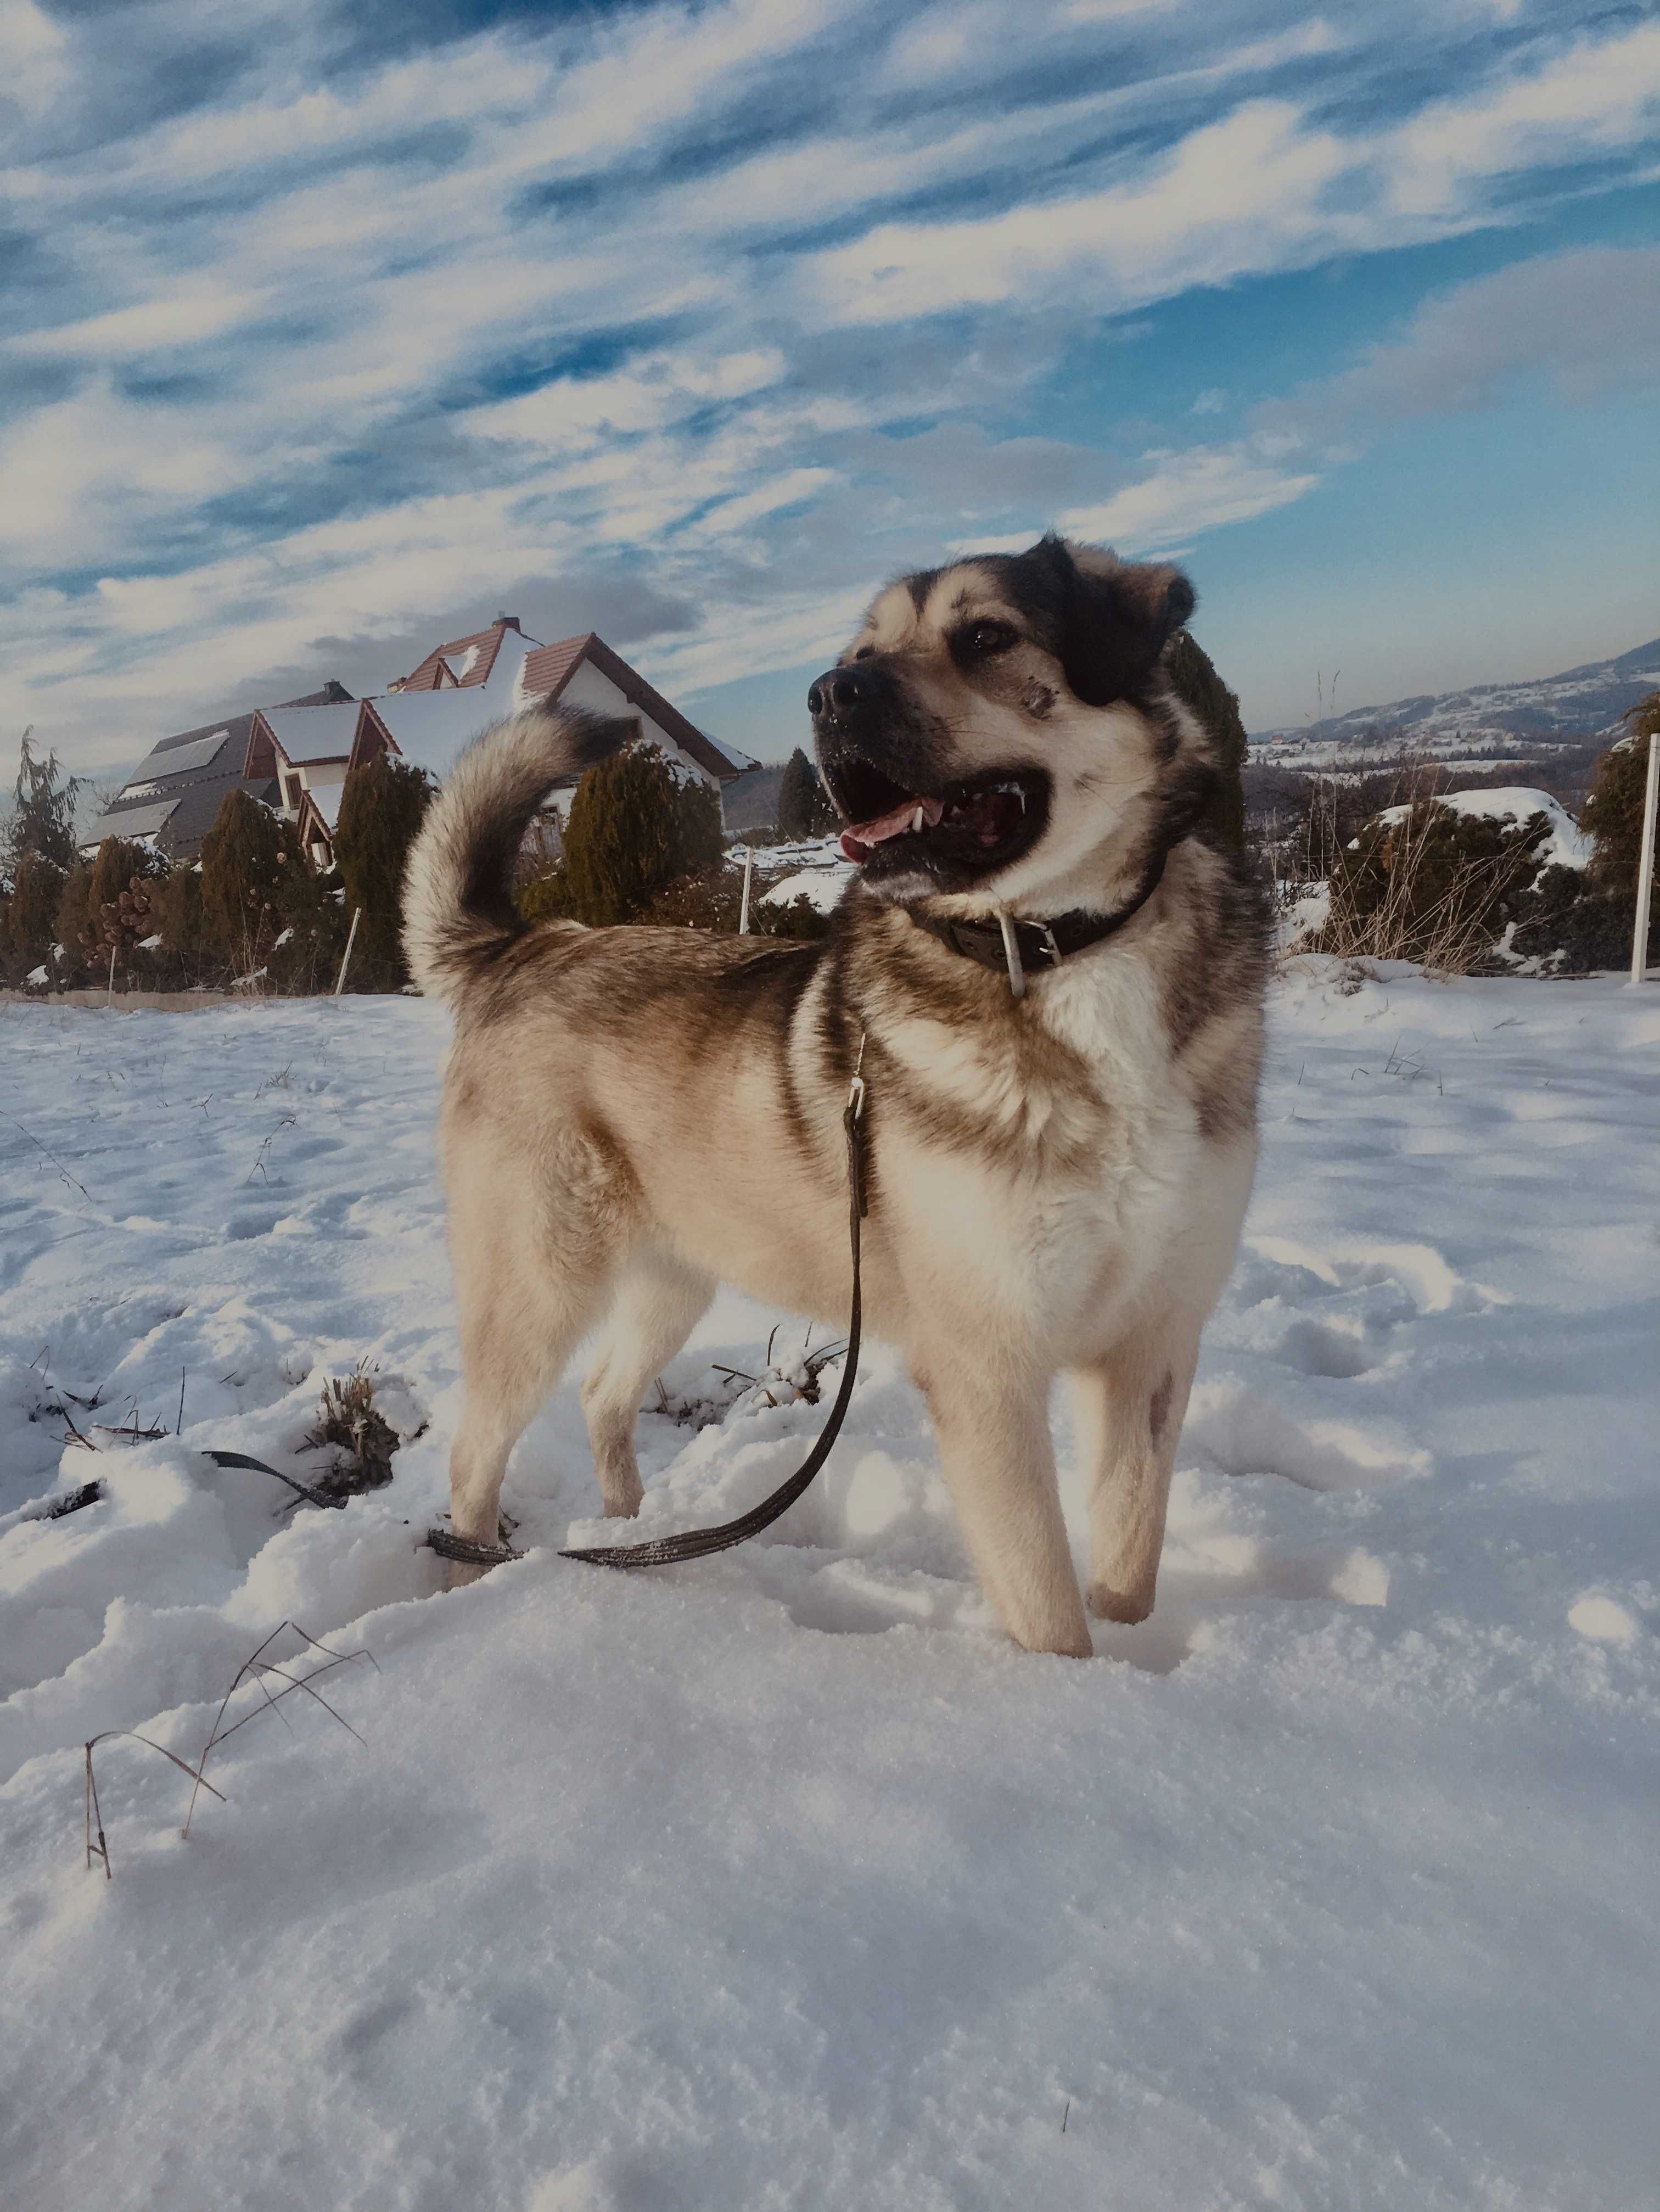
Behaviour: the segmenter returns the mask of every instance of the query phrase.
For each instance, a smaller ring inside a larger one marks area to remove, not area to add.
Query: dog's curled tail
[[[426,818],[410,854],[403,892],[403,944],[410,972],[424,995],[452,1000],[525,928],[513,905],[510,878],[525,831],[551,785],[607,757],[638,732],[634,720],[550,707],[529,708],[482,735],[463,753]]]

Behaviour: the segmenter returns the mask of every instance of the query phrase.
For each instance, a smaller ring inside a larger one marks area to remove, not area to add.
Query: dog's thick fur
[[[404,942],[419,984],[455,1009],[441,1126],[465,1376],[465,1409],[451,1459],[455,1534],[491,1544],[508,1453],[581,1338],[604,1323],[582,1395],[605,1513],[631,1516],[642,1501],[633,1433],[642,1395],[726,1279],[764,1301],[844,1326],[851,1292],[842,1113],[863,1036],[871,1194],[863,1261],[866,1325],[901,1348],[933,1414],[945,1477],[985,1590],[1008,1633],[1028,1649],[1085,1655],[1091,1643],[1057,1495],[1048,1415],[1053,1377],[1073,1377],[1090,1482],[1089,1607],[1130,1623],[1152,1610],[1171,1468],[1204,1322],[1230,1269],[1253,1172],[1265,954],[1262,904],[1245,869],[1204,827],[1215,775],[1209,741],[1164,682],[1159,656],[1193,604],[1178,573],[1049,538],[1024,556],[976,557],[890,586],[813,697],[820,762],[833,794],[866,786],[937,798],[942,828],[879,842],[823,945],[516,921],[507,884],[523,828],[549,787],[626,740],[630,724],[533,708],[483,738],[460,761],[410,857]],[[915,925],[909,907],[951,915],[1107,914],[1129,902],[1160,851],[1168,854],[1158,890],[1121,932],[1031,980],[1025,997]],[[1000,793],[976,848],[953,795],[979,787]]]

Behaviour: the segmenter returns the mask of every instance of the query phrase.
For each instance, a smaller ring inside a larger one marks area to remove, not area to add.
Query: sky
[[[459,0],[0,0],[0,749],[29,725],[77,771],[113,780],[161,735],[338,679],[362,694],[504,610],[543,640],[596,629],[706,729],[760,758],[781,758],[806,736],[805,691],[885,578],[957,550],[1025,544],[1046,528],[1184,563],[1200,594],[1194,629],[1259,730],[1406,694],[1551,673],[1660,634],[1660,18],[1653,7],[1508,0],[1339,0],[1312,13],[1249,0],[730,0],[703,5],[465,6]]]

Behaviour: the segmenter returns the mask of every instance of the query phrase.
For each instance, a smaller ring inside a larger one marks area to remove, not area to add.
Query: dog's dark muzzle
[[[898,687],[890,672],[873,663],[832,668],[814,680],[808,691],[807,702],[816,737],[824,732],[850,732],[870,726],[885,713],[891,714],[898,702]]]

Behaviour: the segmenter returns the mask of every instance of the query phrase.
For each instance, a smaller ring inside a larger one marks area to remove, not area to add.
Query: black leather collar
[[[1009,927],[1016,945],[1020,970],[1029,976],[1039,976],[1061,965],[1063,960],[1092,946],[1121,930],[1151,898],[1163,878],[1167,854],[1159,852],[1133,898],[1124,906],[1104,916],[1079,908],[1045,921],[1011,918]],[[1007,958],[1004,927],[996,917],[969,920],[938,918],[912,908],[908,910],[914,924],[936,938],[952,951],[1007,976],[1018,996],[1024,985]]]

